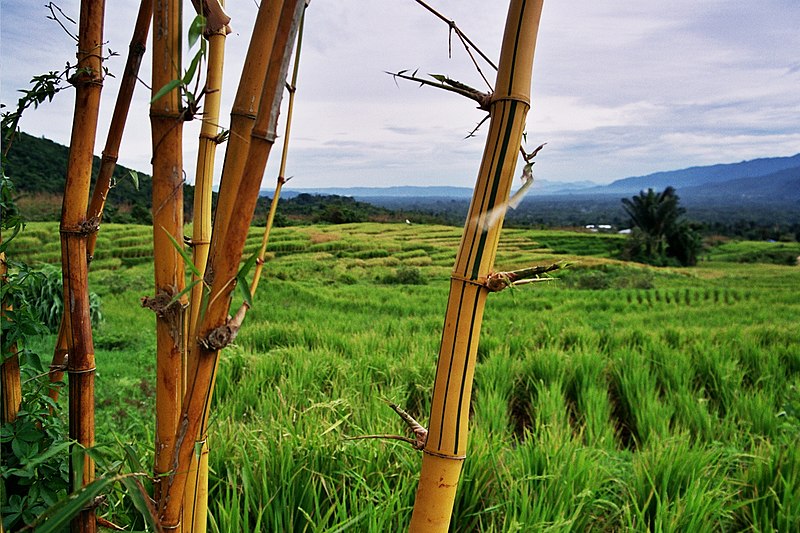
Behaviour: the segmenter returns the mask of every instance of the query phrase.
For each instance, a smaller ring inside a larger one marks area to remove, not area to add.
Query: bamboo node
[[[69,375],[73,375],[82,374],[92,373],[96,371],[96,367],[92,366],[91,368],[83,369],[71,369],[67,368],[67,372]]]
[[[530,97],[524,94],[520,93],[515,93],[499,94],[496,92],[490,95],[490,99],[491,105],[503,101],[513,101],[522,103],[530,107]]]
[[[236,336],[227,323],[214,329],[204,338],[199,338],[198,341],[202,347],[209,351],[218,351],[224,349]]]
[[[170,318],[181,310],[188,306],[175,297],[179,292],[173,287],[163,288],[153,297],[144,296],[140,299],[142,307],[148,308],[155,312],[156,316],[160,318]]]
[[[59,231],[63,235],[68,235],[68,234],[80,236],[87,236],[90,234],[95,233],[99,230],[100,220],[97,216],[92,218],[86,219],[73,226],[61,226]]]
[[[466,455],[452,455],[438,452],[433,450],[427,449],[422,449],[423,453],[429,455],[438,457],[450,460],[456,460],[463,461],[466,459]]]

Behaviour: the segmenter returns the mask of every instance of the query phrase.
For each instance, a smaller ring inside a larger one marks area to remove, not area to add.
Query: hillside
[[[593,224],[610,224],[618,228],[628,227],[627,217],[621,207],[621,198],[635,194],[647,187],[662,188],[669,184],[676,187],[690,219],[705,224],[706,232],[756,239],[784,239],[788,235],[800,235],[800,158],[800,154],[790,157],[760,159],[738,163],[697,167],[623,179],[606,186],[587,187],[589,182],[560,183],[548,182],[537,183],[519,207],[507,214],[507,225],[519,227],[566,227]],[[472,190],[465,187],[419,187],[397,186],[378,188],[337,188],[284,190],[276,219],[276,225],[316,222],[331,223],[409,219],[413,222],[442,223],[458,226],[463,224]],[[18,204],[28,220],[55,220],[59,218],[68,148],[46,139],[33,137],[23,133],[10,152],[5,172],[13,178],[19,194]],[[119,166],[115,172],[116,186],[110,192],[105,222],[150,224],[151,177],[139,172],[139,189],[134,187],[127,168]],[[272,190],[264,190],[257,206],[254,224],[264,224]],[[185,220],[190,221],[194,188],[187,184],[184,189]],[[95,158],[95,172],[99,166],[99,158]]]
[[[60,216],[66,169],[69,151],[67,147],[44,138],[38,138],[22,132],[12,146],[4,172],[12,178],[17,192],[17,204],[27,221],[55,221]],[[400,219],[401,215],[380,207],[357,201],[350,197],[332,195],[320,196],[298,193],[292,198],[281,202],[281,209],[276,218],[276,225],[283,225],[293,221],[343,223],[376,220]],[[109,193],[104,216],[104,222],[151,224],[152,176],[117,165],[113,174],[114,184]],[[184,217],[187,222],[192,220],[194,186],[186,184],[184,188]],[[254,224],[264,224],[271,199],[263,196],[258,203],[254,217]],[[93,164],[93,187],[100,165],[100,158],[95,156]],[[216,205],[216,193],[213,193],[212,206]],[[133,172],[136,176],[138,188],[131,176]]]
[[[735,195],[746,201],[773,201],[800,202],[800,165],[761,176],[740,178],[721,182],[707,183],[696,186],[683,188],[679,191],[686,196],[697,197],[718,198]]]
[[[737,163],[690,167],[683,169],[656,173],[617,180],[608,185],[588,189],[581,192],[593,192],[607,194],[635,194],[650,187],[660,191],[669,185],[686,194],[691,194],[694,187],[701,187],[705,185],[736,181],[735,185],[751,189],[754,183],[758,183],[765,197],[779,198],[780,184],[773,190],[770,177],[776,173],[786,171],[800,179],[800,153],[790,157],[761,158]],[[739,192],[732,190],[734,184],[730,183],[731,187],[719,189],[720,192]]]

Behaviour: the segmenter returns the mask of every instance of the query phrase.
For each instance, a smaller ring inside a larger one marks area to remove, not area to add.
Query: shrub
[[[397,268],[394,272],[385,275],[380,280],[381,283],[386,284],[413,285],[422,285],[427,284],[427,280],[421,271],[415,267],[404,267]]]

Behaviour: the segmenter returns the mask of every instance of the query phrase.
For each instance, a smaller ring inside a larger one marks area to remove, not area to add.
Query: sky
[[[544,5],[534,64],[531,107],[526,126],[528,149],[547,141],[534,169],[537,180],[559,182],[591,180],[600,183],[658,171],[766,157],[794,155],[800,151],[800,5],[797,0],[723,0],[547,1]],[[472,138],[464,139],[484,116],[471,100],[394,78],[386,73],[406,69],[445,75],[483,90],[487,89],[457,39],[448,54],[448,27],[412,0],[313,0],[308,8],[287,165],[292,188],[416,185],[473,186],[483,149],[486,126]],[[0,102],[13,109],[19,94],[34,75],[61,68],[75,57],[75,42],[51,19],[44,2],[1,1],[0,11]],[[498,58],[505,17],[506,2],[429,0],[430,4],[457,24],[489,57]],[[228,1],[233,33],[228,35],[221,121],[226,127],[257,7],[254,0]],[[142,84],[136,91],[118,162],[144,172],[150,172],[149,89]],[[20,124],[23,131],[68,145],[74,93],[70,88],[36,110],[27,111]],[[121,53],[106,62],[111,73],[121,74],[139,2],[108,0],[105,34],[108,48]],[[108,77],[104,85],[96,153],[102,149],[120,80]],[[184,126],[184,164],[188,183],[193,183],[199,120]],[[274,187],[283,139],[275,147],[261,187]],[[59,7],[77,21],[79,1],[59,0]],[[140,78],[147,81],[152,57],[145,55]],[[187,20],[192,13],[189,1],[184,9]],[[491,68],[483,65],[484,71],[493,82]]]

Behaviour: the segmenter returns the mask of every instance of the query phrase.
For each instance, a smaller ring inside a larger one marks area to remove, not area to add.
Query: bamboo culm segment
[[[279,23],[283,2],[273,1],[262,3],[259,9],[244,64],[248,68],[243,68],[231,112],[230,133],[225,155],[221,181],[229,184],[224,190],[220,188],[215,215],[213,234],[221,232],[223,221],[229,220],[236,206],[238,186],[241,178],[249,147],[252,129],[259,108],[264,80],[269,61],[269,54],[272,49],[273,39]]]
[[[210,284],[210,293],[204,315],[200,317],[196,340],[190,344],[190,350],[196,351],[198,364],[196,374],[189,377],[181,414],[172,472],[167,479],[167,495],[161,502],[159,513],[162,524],[166,527],[173,527],[180,520],[180,498],[184,493],[187,480],[187,470],[196,448],[195,435],[205,434],[219,351],[233,339],[239,324],[227,320],[231,297],[248,230],[253,214],[266,162],[275,138],[275,127],[293,40],[299,19],[301,3],[294,0],[289,0],[283,3],[275,36],[271,39],[270,58],[259,107],[242,176],[237,188],[238,200],[235,216],[230,212],[230,220],[221,221],[218,207],[212,239],[211,251],[205,277]],[[222,190],[229,187],[223,170]]]
[[[251,297],[255,296],[259,284],[270,234],[272,229],[280,195],[283,185],[288,181],[285,176],[286,164],[288,157],[288,150],[296,89],[299,70],[299,65],[305,16],[304,11],[298,32],[294,64],[291,82],[289,86],[289,96],[284,134],[284,140],[279,171],[276,186],[269,210],[256,265],[250,290]]]
[[[153,153],[152,193],[155,282],[155,297],[142,302],[155,311],[157,351],[156,368],[156,417],[154,471],[155,475],[154,496],[157,502],[162,498],[162,481],[164,476],[173,469],[172,460],[185,371],[185,297],[168,305],[184,286],[184,265],[181,257],[172,242],[183,243],[182,119],[180,94],[177,88],[151,103],[150,113]],[[154,95],[166,84],[180,77],[181,4],[176,0],[155,3],[153,17],[153,43],[152,90]]]
[[[200,132],[199,147],[195,179],[195,192],[193,210],[193,229],[192,240],[193,262],[198,272],[205,272],[210,244],[212,227],[211,206],[214,165],[219,131],[219,119],[225,44],[227,32],[227,27],[206,35],[208,43],[208,59],[206,79],[206,92],[203,119]],[[204,439],[199,460],[194,455],[190,470],[190,477],[184,498],[184,523],[186,528],[194,533],[205,533],[207,526],[208,492],[208,441]],[[189,339],[193,338],[204,289],[203,285],[193,274],[193,287],[191,292],[189,312]],[[187,349],[187,375],[195,375],[197,362],[189,357],[191,355]]]
[[[127,118],[133,94],[138,81],[138,75],[145,50],[151,22],[153,9],[153,0],[141,0],[128,54],[114,108],[98,175],[87,213],[87,219],[101,218],[107,196],[111,186],[113,174],[116,164]],[[96,243],[96,233],[89,236],[88,249],[89,258],[93,256]]]
[[[484,307],[488,291],[484,283],[494,264],[503,217],[489,217],[490,212],[503,205],[509,195],[529,104],[533,56],[543,1],[512,0],[507,18],[495,90],[490,107],[491,117],[487,141],[467,219],[457,255],[453,272],[435,378],[428,435],[424,451],[421,474],[410,526],[411,532],[446,532],[449,526],[460,473],[467,452],[468,419],[476,357]]]
[[[16,420],[22,397],[19,358],[17,354],[18,347],[15,343],[9,347],[9,354],[2,353],[3,360],[0,366],[0,423],[7,423]],[[0,252],[0,283],[5,284],[7,276],[7,266],[5,253]],[[0,314],[10,309],[6,302],[0,302]]]
[[[69,388],[69,436],[76,444],[88,448],[94,446],[94,382],[95,362],[89,308],[87,249],[88,236],[97,226],[86,220],[93,157],[102,85],[102,61],[103,21],[105,4],[103,0],[82,0],[80,10],[76,74],[72,79],[75,89],[75,102],[60,229],[61,233],[61,252],[67,339],[70,356],[68,360]],[[97,529],[94,508],[88,508],[81,511],[72,521],[72,531],[93,533]],[[94,480],[94,462],[87,456],[84,461],[82,477],[70,469],[71,489],[75,491],[80,489],[79,479],[84,486]]]
[[[87,220],[100,220],[111,184],[124,129],[133,93],[138,80],[138,72],[144,52],[152,16],[153,0],[141,0],[140,7],[130,45],[129,52],[114,109],[99,172],[86,215]],[[57,383],[63,379],[63,371],[59,370],[64,364],[68,352],[66,338],[66,319],[62,317],[49,375],[51,383]],[[91,260],[95,252],[97,232],[88,235],[87,252],[87,260]],[[59,389],[56,385],[49,388],[49,395],[53,400],[58,401]]]

